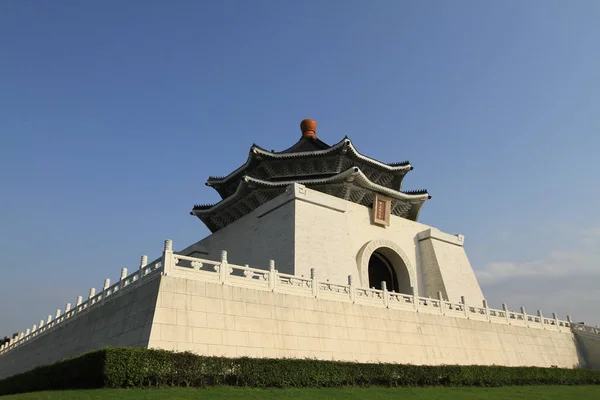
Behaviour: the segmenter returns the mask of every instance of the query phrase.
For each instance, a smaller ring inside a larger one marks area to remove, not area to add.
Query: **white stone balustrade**
[[[40,319],[37,330],[35,324],[33,329],[27,329],[26,332],[21,332],[17,339],[4,346],[0,351],[0,355],[12,350],[24,342],[32,339],[52,331],[58,326],[73,317],[77,317],[81,312],[85,311],[99,303],[104,303],[99,300],[108,299],[122,290],[130,286],[135,288],[139,276],[147,276],[161,269],[163,264],[163,256],[149,264],[147,264],[147,257],[143,255],[140,270],[126,277],[126,269],[123,268],[121,278],[117,284],[110,286],[110,280],[106,279],[101,293],[96,294],[95,288],[91,288],[87,300],[84,302],[82,296],[78,296],[75,308],[71,309],[71,303],[66,303],[65,312],[61,317],[61,310],[57,308],[54,320],[52,315],[48,315],[46,321]],[[122,275],[124,270],[125,276]]]
[[[594,327],[586,325],[584,324],[586,323],[575,323],[571,325],[575,331],[576,330],[581,331],[589,333],[600,334],[600,327],[598,327],[598,325]]]
[[[87,301],[83,301],[82,296],[78,296],[75,308],[71,309],[71,304],[67,303],[63,317],[59,308],[56,312],[56,319],[49,315],[47,321],[40,320],[38,326],[21,333],[18,338],[0,349],[1,355],[30,340],[54,330],[63,323],[72,320],[93,307],[101,307],[103,303],[125,291],[132,290],[148,280],[167,275],[212,282],[233,286],[249,287],[261,290],[333,300],[394,309],[405,309],[423,313],[432,313],[461,318],[484,320],[494,323],[517,325],[540,329],[569,329],[577,324],[572,324],[570,315],[566,321],[559,320],[554,312],[551,318],[544,318],[540,309],[537,316],[528,316],[523,306],[520,313],[509,311],[507,304],[502,304],[502,309],[489,308],[487,301],[483,301],[482,307],[468,304],[468,300],[462,295],[460,303],[453,303],[443,298],[443,293],[439,291],[436,299],[416,296],[412,287],[411,294],[391,292],[382,281],[382,290],[357,287],[354,283],[352,276],[348,276],[348,284],[338,284],[327,281],[319,281],[316,269],[312,268],[310,278],[280,273],[275,269],[275,261],[271,260],[264,268],[252,268],[228,263],[227,251],[222,251],[221,259],[217,261],[185,256],[173,253],[173,242],[166,239],[161,257],[148,264],[146,256],[141,256],[139,269],[127,276],[127,267],[121,270],[119,281],[111,286],[109,278],[105,280],[102,292],[98,294],[91,287]],[[589,330],[600,334],[600,328],[585,327]]]

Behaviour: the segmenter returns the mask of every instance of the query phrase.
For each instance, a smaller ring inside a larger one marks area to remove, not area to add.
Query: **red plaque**
[[[380,225],[389,226],[390,222],[391,199],[384,197],[380,195],[375,195],[373,206],[373,223]]]

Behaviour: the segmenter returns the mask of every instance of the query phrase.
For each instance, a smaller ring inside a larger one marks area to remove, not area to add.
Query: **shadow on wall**
[[[578,351],[579,364],[582,367],[594,370],[600,370],[600,334],[593,332],[587,331],[585,326],[573,325],[574,340]]]
[[[384,247],[379,247],[374,251],[370,257],[368,265],[368,271],[369,287],[382,290],[382,286],[381,282],[386,282],[387,289],[390,291],[405,294],[412,294],[412,286],[408,270],[404,262],[400,256],[390,248]]]

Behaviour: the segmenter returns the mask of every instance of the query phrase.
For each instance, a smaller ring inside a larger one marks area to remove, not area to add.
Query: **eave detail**
[[[246,163],[225,177],[209,177],[206,185],[214,188],[224,200],[237,190],[240,181],[244,176],[249,176],[266,181],[289,181],[293,178],[309,179],[313,177],[336,176],[354,166],[359,167],[370,181],[397,191],[401,188],[402,178],[413,168],[408,161],[391,164],[386,164],[363,155],[357,151],[349,138],[345,138],[334,146],[329,146],[318,139],[301,138],[295,145],[281,152],[272,152],[255,145],[252,146]]]
[[[274,181],[269,181],[249,176],[242,177],[234,193],[218,203],[210,205],[196,205],[190,213],[200,218],[213,233],[248,214],[264,203],[284,193],[287,186],[293,183],[303,184],[309,188],[368,207],[372,206],[373,198],[376,193],[382,194],[390,198],[392,203],[391,214],[400,217],[416,221],[420,210],[425,201],[430,198],[429,194],[424,190],[405,192],[398,191],[371,181],[365,173],[358,167],[352,167],[342,172],[331,176],[315,178]]]

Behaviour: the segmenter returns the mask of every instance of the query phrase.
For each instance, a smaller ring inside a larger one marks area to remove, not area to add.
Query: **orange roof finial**
[[[302,137],[315,139],[317,138],[316,134],[317,124],[315,120],[309,119],[305,119],[301,121],[300,126],[302,133]]]

